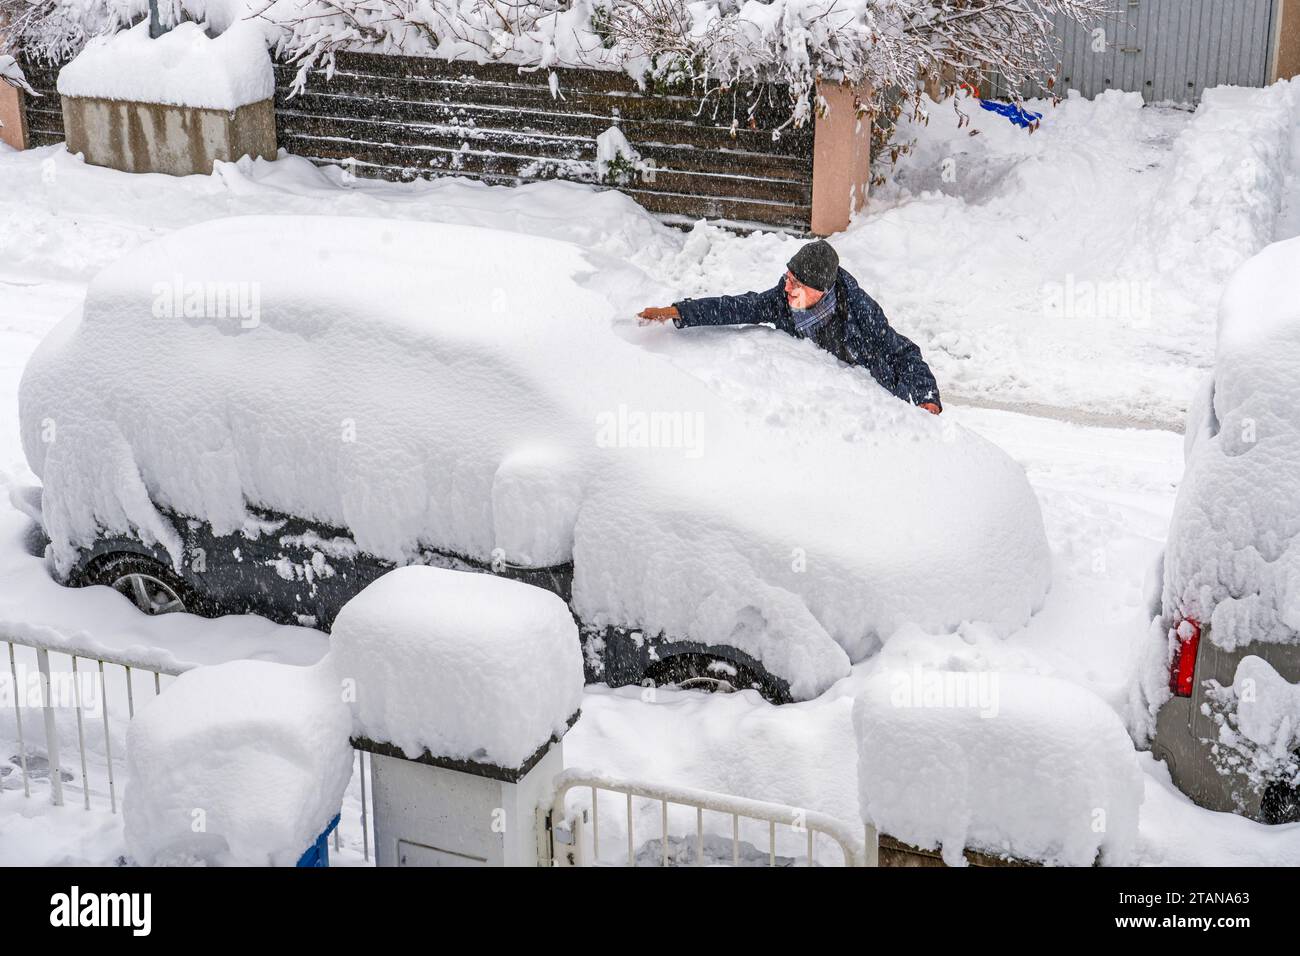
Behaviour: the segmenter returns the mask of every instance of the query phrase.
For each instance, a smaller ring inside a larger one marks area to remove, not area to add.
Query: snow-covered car
[[[1163,562],[1161,607],[1142,652],[1134,692],[1135,735],[1166,763],[1174,783],[1201,805],[1271,823],[1300,822],[1300,376],[1300,239],[1273,244],[1242,266],[1229,283],[1221,301],[1215,367],[1190,409],[1185,441],[1186,472],[1179,490]]]
[[[21,381],[20,406],[25,455],[43,484],[39,509],[54,575],[69,584],[115,586],[148,612],[253,613],[326,629],[344,602],[391,566],[422,563],[507,575],[560,593],[580,622],[588,679],[610,683],[698,681],[757,687],[774,701],[817,696],[905,623],[938,630],[981,621],[1003,634],[1019,626],[1043,603],[1051,566],[1039,507],[1021,468],[992,444],[958,426],[894,399],[865,374],[774,330],[731,331],[730,337],[638,327],[632,305],[666,292],[636,268],[554,240],[468,227],[350,218],[257,217],[221,220],[179,231],[127,255],[93,280],[83,308],[56,327],[33,355]]]

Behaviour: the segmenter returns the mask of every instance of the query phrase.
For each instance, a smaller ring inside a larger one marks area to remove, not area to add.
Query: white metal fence
[[[555,777],[553,806],[538,813],[550,853],[543,864],[559,866],[606,865],[821,865],[876,866],[879,857],[876,832],[815,811],[703,790],[617,779],[572,768]],[[108,653],[71,643],[59,634],[47,638],[0,634],[12,699],[11,711],[18,747],[12,761],[20,777],[22,797],[32,799],[34,790],[47,787],[51,803],[63,807],[66,791],[79,792],[83,809],[118,813],[127,726],[136,713],[188,667],[169,668],[127,652]],[[345,847],[371,865],[374,830],[370,759],[357,750],[353,778],[333,840],[336,853]],[[75,726],[76,770],[63,767]],[[19,788],[0,776],[0,801]],[[0,715],[0,740],[9,738],[4,726],[7,715]],[[10,762],[0,752],[0,769],[8,770]],[[613,857],[601,851],[619,846]]]
[[[126,728],[138,710],[189,667],[167,667],[121,650],[110,655],[54,634],[47,638],[0,633],[0,677],[8,678],[9,690],[0,719],[0,739],[9,738],[3,731],[6,718],[12,717],[17,746],[12,762],[20,778],[20,787],[8,784],[0,773],[0,799],[20,789],[23,798],[32,798],[34,788],[47,789],[51,804],[65,806],[66,791],[79,792],[84,811],[107,808],[112,815],[119,811]],[[369,759],[359,750],[355,755],[353,779],[333,841],[336,852],[347,846],[360,852],[363,862],[372,863],[373,825],[370,812]],[[72,767],[64,767],[74,728],[77,759]],[[0,753],[0,768],[9,768],[8,754]]]
[[[637,843],[635,800],[658,805],[658,865],[742,864],[742,849],[750,865],[763,865],[754,841],[741,841],[741,823],[746,820],[764,824],[766,866],[778,866],[778,859],[789,864],[818,865],[817,850],[819,841],[837,847],[841,856],[830,864],[858,867],[878,865],[878,838],[873,826],[861,827],[815,811],[693,788],[663,786],[612,778],[579,769],[569,769],[555,779],[556,792],[551,813],[552,866],[606,865],[615,861],[601,857],[601,825],[602,811],[621,824],[619,862],[631,867],[646,859],[649,842]],[[670,824],[670,807],[695,813],[688,837],[672,847],[673,832],[681,833],[682,826]],[[567,799],[573,791],[589,790],[589,797],[576,805]],[[601,793],[614,796],[616,809],[601,810]],[[706,833],[715,837],[713,852],[706,852]],[[730,836],[717,840],[719,819]],[[706,829],[706,813],[711,818]]]

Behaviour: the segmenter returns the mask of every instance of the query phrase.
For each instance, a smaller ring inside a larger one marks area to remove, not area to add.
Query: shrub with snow
[[[339,614],[331,634],[331,658],[339,677],[348,684],[355,733],[379,742],[396,744],[412,759],[428,750],[432,755],[517,768],[554,736],[561,736],[580,707],[583,690],[583,667],[576,625],[566,604],[554,594],[529,585],[487,575],[412,565],[389,572],[352,599]]]
[[[180,562],[181,538],[159,508],[208,521],[218,535],[250,527],[250,505],[348,529],[362,551],[404,565],[431,547],[481,561],[540,566],[574,561],[573,608],[588,625],[615,624],[746,651],[788,682],[796,698],[817,695],[904,623],[942,630],[981,620],[1008,634],[1040,606],[1050,581],[1050,560],[1037,501],[1020,467],[996,447],[959,426],[897,401],[860,370],[845,369],[811,346],[762,328],[716,336],[639,329],[612,303],[645,278],[568,244],[483,229],[379,220],[277,217],[221,220],[177,232],[120,260],[92,282],[83,312],[66,318],[32,356],[19,389],[24,448],[44,486],[43,517],[60,574],[105,530],[159,542]]]
[[[1169,667],[1175,644],[1174,629],[1188,619],[1207,625],[1209,640],[1229,651],[1257,642],[1293,643],[1300,640],[1300,383],[1295,372],[1300,366],[1300,238],[1272,244],[1237,270],[1222,297],[1214,373],[1193,403],[1186,431],[1186,472],[1178,494],[1164,558],[1163,612],[1141,647],[1132,700],[1133,731],[1140,741],[1152,732],[1156,712],[1169,697]]]
[[[127,737],[128,780],[123,807],[127,849],[138,864],[294,865],[338,812],[352,771],[351,718],[337,679],[327,660],[310,668],[256,661],[239,661],[187,671],[132,720]]]
[[[866,85],[862,107],[867,113],[898,112],[895,93],[910,94],[916,103],[928,81],[947,93],[986,74],[1001,74],[1013,91],[1043,85],[1058,58],[1055,48],[1058,18],[1090,23],[1112,6],[1111,0],[972,0],[956,8],[920,0],[874,0],[844,8],[829,0],[778,0],[735,3],[725,0],[531,0],[511,5],[508,16],[490,0],[428,0],[417,5],[397,0],[282,0],[254,4],[245,0],[181,0],[162,6],[163,21],[202,20],[218,32],[239,19],[256,18],[282,57],[300,65],[299,87],[317,64],[332,69],[335,53],[355,49],[486,62],[503,60],[528,67],[581,66],[617,68],[675,90],[719,90],[744,79],[788,85],[790,121],[800,125],[813,117],[813,88],[818,77]],[[0,0],[0,20],[10,20],[9,46],[54,61],[76,52],[88,37],[138,23],[148,9],[143,0]],[[758,103],[732,102],[740,124]]]
[[[859,778],[862,815],[882,832],[925,849],[940,848],[948,865],[963,865],[962,849],[1064,865],[1091,866],[1101,852],[1103,863],[1124,865],[1135,844],[1144,785],[1133,746],[1120,719],[1104,701],[1075,684],[1057,679],[1009,673],[917,670],[886,672],[874,677],[855,703],[853,717],[859,743]]]

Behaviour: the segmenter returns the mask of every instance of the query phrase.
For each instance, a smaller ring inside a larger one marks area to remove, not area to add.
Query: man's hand
[[[924,409],[935,415],[939,415],[941,411],[940,407],[936,404],[927,402],[928,403],[922,403],[918,406]]]
[[[679,317],[679,312],[675,306],[670,306],[666,307],[648,307],[637,315],[644,322],[662,322],[671,321]]]

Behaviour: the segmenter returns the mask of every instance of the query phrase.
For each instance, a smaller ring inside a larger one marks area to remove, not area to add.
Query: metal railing
[[[550,866],[600,865],[601,829],[600,793],[615,794],[625,811],[626,865],[636,865],[638,857],[635,799],[659,803],[658,865],[670,865],[670,807],[694,809],[694,848],[690,854],[689,837],[681,843],[691,865],[708,863],[705,850],[705,813],[730,817],[730,864],[740,865],[742,844],[746,849],[746,863],[755,861],[756,847],[741,840],[741,820],[766,823],[766,866],[778,864],[778,836],[787,847],[797,842],[807,866],[817,865],[817,836],[838,847],[843,866],[877,866],[878,859],[877,831],[815,811],[693,788],[665,786],[614,778],[579,769],[568,769],[555,777],[552,806],[538,810]],[[41,713],[51,801],[55,806],[64,806],[61,727],[66,730],[69,710],[74,712],[83,809],[92,810],[92,763],[106,782],[109,812],[118,813],[117,777],[113,751],[114,717],[130,721],[136,713],[136,681],[146,674],[154,697],[163,689],[162,677],[176,678],[190,666],[166,667],[129,652],[107,654],[55,634],[49,638],[0,634],[0,644],[6,645],[24,797],[32,797],[32,777],[28,764],[29,721],[24,721],[24,711]],[[372,864],[373,790],[366,753],[357,750],[355,774],[360,793],[361,848],[364,861]],[[21,648],[35,654],[39,703],[25,700],[14,648]],[[67,689],[51,669],[50,654],[70,659],[71,694],[56,702],[56,686]],[[88,744],[95,720],[103,724],[103,759],[88,760]],[[574,790],[590,790],[590,800],[575,813],[566,812],[566,800]],[[334,830],[334,851],[342,851],[341,825]],[[109,695],[109,675],[121,678],[116,694]],[[640,846],[644,860],[652,841]],[[93,689],[88,691],[83,676],[88,673]],[[681,854],[674,854],[671,862],[680,862]],[[713,862],[725,862],[715,853]]]
[[[556,776],[554,801],[550,811],[551,858],[547,863],[557,866],[600,865],[600,792],[624,796],[626,865],[636,866],[637,854],[633,800],[639,798],[660,803],[660,866],[669,866],[669,806],[695,809],[695,843],[692,865],[705,864],[705,812],[731,817],[731,865],[741,865],[740,825],[742,818],[767,823],[767,866],[777,866],[778,832],[797,834],[806,851],[805,865],[816,866],[816,835],[822,834],[841,849],[843,866],[878,866],[878,838],[874,827],[848,823],[820,812],[693,788],[663,786],[612,778],[575,768]],[[571,791],[589,789],[591,801],[576,814],[566,812],[566,799]]]
[[[113,718],[125,712],[125,720],[134,719],[136,708],[136,681],[145,675],[154,697],[162,693],[163,677],[176,678],[194,665],[168,667],[149,661],[145,655],[122,652],[111,654],[80,644],[61,633],[47,637],[0,634],[0,644],[5,645],[8,675],[11,681],[18,750],[17,758],[24,797],[31,798],[33,775],[29,769],[29,738],[31,728],[23,713],[41,712],[51,802],[56,806],[65,806],[62,731],[67,729],[69,708],[74,714],[83,809],[92,810],[92,776],[105,780],[110,813],[118,813],[118,775],[115,768]],[[364,752],[356,751],[354,769],[360,788],[360,828],[363,860],[372,863],[369,763]],[[21,680],[15,647],[35,653],[38,703],[24,700],[24,690],[31,682]],[[88,759],[87,746],[95,722],[103,724],[103,759]],[[51,670],[50,654],[70,659],[70,670],[66,676]],[[336,852],[343,848],[343,824],[334,829],[333,841]],[[58,701],[56,691],[69,683],[72,689],[69,701]],[[109,692],[110,676],[119,677],[122,683],[113,694]],[[96,685],[89,692],[86,684]]]
[[[22,712],[31,709],[23,699],[24,682],[20,681],[15,646],[34,650],[39,678],[37,690],[42,715],[48,773],[52,804],[64,806],[64,788],[58,715],[65,707],[56,702],[55,681],[50,668],[50,653],[67,656],[71,663],[71,680],[83,803],[84,809],[91,810],[91,790],[87,746],[88,733],[86,711],[98,709],[103,728],[104,764],[110,811],[116,814],[118,807],[117,791],[112,752],[112,730],[106,667],[121,669],[125,684],[127,720],[135,715],[134,674],[152,675],[153,697],[161,693],[163,676],[178,677],[187,667],[169,668],[146,663],[142,657],[126,654],[114,657],[62,640],[9,636],[0,638],[6,644],[18,746],[18,756],[24,796],[31,797],[31,776],[28,764],[28,746]],[[94,686],[88,701],[81,662],[93,664],[90,673]]]

